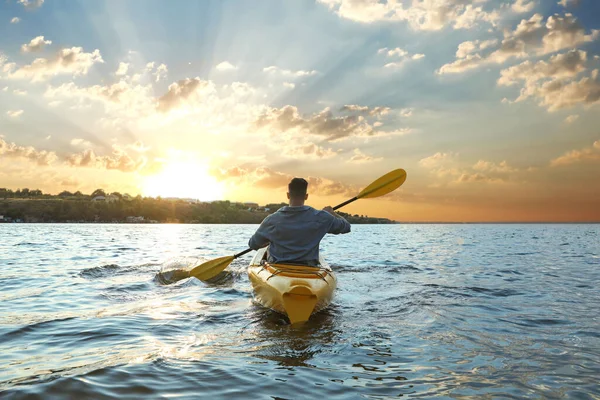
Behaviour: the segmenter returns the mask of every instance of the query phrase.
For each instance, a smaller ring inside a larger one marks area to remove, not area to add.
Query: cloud
[[[121,62],[120,62],[117,70],[115,73],[116,76],[122,76],[126,75],[129,68],[129,63]]]
[[[76,147],[80,146],[85,147],[91,147],[92,145],[92,143],[81,138],[73,138],[70,143],[71,145]]]
[[[32,10],[40,7],[44,4],[44,0],[17,0],[18,3],[22,5],[28,10]]]
[[[163,79],[165,79],[168,73],[168,69],[166,65],[164,64],[160,64],[157,68],[154,74],[155,80],[157,82],[158,82]]]
[[[557,4],[562,6],[566,8],[567,7],[571,6],[575,6],[579,5],[580,1],[581,0],[560,0]]]
[[[365,163],[374,162],[383,160],[383,158],[381,157],[374,157],[367,155],[363,153],[358,149],[354,149],[353,154],[353,155],[348,161],[348,162],[355,163],[360,163],[358,164]]]
[[[587,53],[580,50],[573,50],[566,53],[557,55],[550,58],[549,62],[541,61],[535,64],[527,62],[502,71],[498,84],[509,86],[523,81],[524,85],[516,102],[524,101],[529,98],[534,98],[538,100],[538,104],[551,112],[580,105],[591,106],[600,103],[600,83],[598,79],[598,70],[592,71],[589,76],[585,76],[580,81],[572,80],[586,69]]]
[[[596,162],[600,161],[600,140],[595,141],[591,147],[587,147],[580,150],[572,150],[557,158],[552,160],[550,164],[553,167],[563,166],[583,162]]]
[[[289,89],[293,89],[295,88],[295,84],[293,83],[288,82],[284,82],[283,85],[285,87]]]
[[[572,50],[566,53],[553,56],[549,59],[549,62],[541,61],[534,63],[530,61],[526,61],[520,64],[501,71],[501,76],[498,81],[498,85],[507,86],[515,85],[520,81],[525,81],[531,84],[541,80],[552,78],[557,78],[561,79],[573,77],[586,70],[587,52],[579,50]]]
[[[52,41],[44,39],[44,36],[38,36],[33,39],[27,44],[23,44],[21,47],[21,51],[25,53],[32,52],[36,52],[41,50],[47,45],[51,45]]]
[[[456,58],[465,58],[469,55],[477,51],[485,50],[485,49],[495,45],[498,43],[498,39],[491,39],[482,41],[478,40],[472,41],[467,41],[459,44],[458,49],[456,53]]]
[[[408,7],[404,9],[404,2],[389,0],[318,0],[341,17],[362,23],[371,23],[383,21],[407,21],[413,30],[428,30],[433,31],[440,30],[449,25],[456,29],[469,29],[477,26],[479,22],[485,22],[494,26],[499,18],[498,12],[494,10],[489,12],[475,5],[483,0],[429,0],[425,1],[413,0]]]
[[[396,61],[387,63],[383,66],[386,68],[398,68],[402,66],[406,61],[411,60],[418,60],[423,58],[426,56],[423,54],[416,54],[412,55],[408,52],[398,47],[393,49],[389,49],[386,47],[378,50],[377,54],[385,54],[389,58],[394,58],[398,60]]]
[[[282,154],[287,157],[301,159],[305,160],[308,159],[326,159],[334,157],[338,154],[330,148],[325,148],[317,145],[313,143],[307,143],[309,144],[290,146],[284,146]]]
[[[162,112],[167,112],[185,103],[206,93],[214,91],[214,85],[209,81],[204,81],[197,77],[195,78],[187,78],[171,84],[168,88],[168,92],[158,99],[158,110]]]
[[[78,187],[81,185],[81,181],[80,181],[76,178],[74,176],[70,176],[66,178],[61,180],[60,185],[63,187]]]
[[[448,162],[454,162],[456,155],[452,153],[446,153],[438,152],[433,155],[422,159],[419,161],[419,165],[423,166],[423,167],[431,169],[432,168],[436,168]]]
[[[13,94],[21,96],[27,95],[27,91],[18,89],[14,89],[16,90],[13,90]]]
[[[227,61],[224,61],[220,63],[214,67],[219,71],[227,71],[236,70],[237,68],[237,67]]]
[[[72,98],[81,100],[86,99],[103,102],[107,110],[112,110],[132,116],[146,115],[152,112],[156,109],[156,100],[152,95],[152,89],[151,85],[140,85],[122,80],[109,86],[97,85],[86,87],[79,87],[73,82],[63,84],[57,87],[49,86],[44,94],[45,98]]]
[[[23,66],[17,69],[14,63],[5,65],[4,71],[9,79],[29,79],[35,82],[45,80],[49,77],[61,74],[81,75],[85,75],[92,66],[96,63],[104,63],[99,50],[96,50],[90,53],[85,53],[81,47],[74,47],[61,49],[53,59],[37,58],[32,64]]]
[[[512,4],[511,9],[516,13],[525,13],[533,11],[536,5],[534,0],[517,0]]]
[[[16,17],[13,17],[10,22],[12,24],[16,24],[20,22],[20,18]]]
[[[295,176],[285,173],[279,172],[267,167],[249,168],[236,166],[226,169],[221,169],[215,168],[210,172],[218,181],[230,181],[236,184],[245,184],[257,187],[271,189],[280,189],[285,190],[289,182]],[[354,196],[358,189],[350,185],[320,177],[314,177],[307,177],[309,194],[324,196],[339,195]]]
[[[406,118],[410,117],[413,115],[414,109],[412,108],[405,108],[400,110],[400,116]]]
[[[282,132],[295,131],[301,134],[320,136],[325,137],[325,140],[332,141],[343,140],[352,137],[369,137],[406,134],[409,130],[398,130],[390,132],[384,132],[375,130],[362,115],[355,114],[337,117],[333,115],[330,109],[326,108],[322,111],[306,118],[301,116],[296,107],[288,105],[281,108],[271,108],[261,114],[255,121],[255,126],[260,129],[266,128],[276,132]]]
[[[503,161],[498,164],[488,161],[483,160],[479,160],[472,168],[477,171],[487,172],[504,173],[513,173],[519,170],[510,166],[509,166],[507,162]]]
[[[579,117],[579,115],[569,115],[569,116],[565,118],[564,122],[568,124],[570,124],[576,121]]]
[[[146,164],[146,160],[143,156],[137,160],[132,159],[128,154],[116,147],[113,147],[113,154],[110,156],[97,156],[94,151],[90,149],[85,150],[82,152],[69,155],[65,158],[65,162],[69,165],[75,167],[87,167],[111,170],[118,170],[124,172],[133,172],[142,168]]]
[[[368,106],[350,105],[345,105],[339,110],[345,112],[351,112],[359,115],[380,117],[389,114],[391,109],[388,107],[383,107],[379,106],[370,108]]]
[[[436,72],[440,74],[462,73],[466,71],[490,64],[501,64],[512,58],[525,58],[535,55],[540,56],[569,48],[575,48],[582,44],[596,40],[600,35],[600,30],[593,30],[588,34],[572,14],[567,13],[563,16],[556,14],[549,17],[545,23],[541,14],[534,14],[529,20],[522,20],[513,31],[505,31],[504,36],[499,48],[486,55],[479,53],[474,53],[461,49],[461,45],[468,47],[465,43],[461,44],[455,61],[444,65]]]
[[[466,183],[500,183],[510,181],[510,175],[519,172],[519,170],[511,166],[504,160],[498,164],[490,161],[481,160],[469,167],[461,167],[458,154],[437,152],[433,155],[420,160],[419,165],[427,169],[439,179],[450,179],[449,183],[459,184]]]
[[[6,112],[7,116],[11,117],[12,118],[17,118],[21,116],[24,112],[24,110],[10,110]]]
[[[43,150],[44,151],[39,151],[30,146],[25,147],[16,145],[15,143],[9,143],[0,137],[0,154],[4,157],[16,157],[25,158],[30,160],[41,166],[45,166],[49,165],[57,159],[56,153]]]
[[[271,66],[263,68],[263,72],[274,75],[280,75],[286,77],[292,77],[296,78],[301,77],[318,75],[318,71],[314,70],[299,70],[293,71],[295,70],[282,69],[276,66]]]

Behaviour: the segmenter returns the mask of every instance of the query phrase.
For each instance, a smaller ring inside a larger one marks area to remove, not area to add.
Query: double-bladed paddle
[[[336,210],[361,198],[374,198],[382,196],[393,191],[402,185],[406,179],[406,173],[404,169],[396,169],[379,178],[364,189],[356,196],[334,207],[333,210]],[[235,259],[253,250],[249,248],[232,256],[221,257],[204,263],[195,267],[189,272],[189,277],[193,276],[201,280],[208,280],[214,277],[224,270]]]

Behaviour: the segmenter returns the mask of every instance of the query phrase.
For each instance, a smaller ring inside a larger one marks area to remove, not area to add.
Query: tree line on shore
[[[131,217],[144,217],[135,219],[135,222],[182,223],[229,223],[258,224],[269,214],[288,203],[271,203],[257,209],[251,208],[245,204],[231,201],[193,202],[181,199],[166,199],[137,196],[133,197],[115,192],[109,194],[100,188],[89,195],[78,192],[63,191],[57,195],[45,194],[38,190],[21,189],[16,191],[0,188],[0,215],[6,221],[38,222],[42,223],[53,222],[59,223],[66,222],[102,222],[106,223],[131,221]],[[375,218],[338,212],[352,223],[356,224],[391,223],[395,222],[382,218]],[[110,197],[115,201],[91,201],[98,196]]]

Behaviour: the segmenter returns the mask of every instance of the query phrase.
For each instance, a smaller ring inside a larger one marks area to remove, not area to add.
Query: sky
[[[406,221],[600,221],[600,3],[596,0],[269,0],[254,1],[56,0],[0,0],[0,187],[40,189],[54,195],[64,190],[90,193],[97,188],[135,195],[275,203],[286,202],[286,185],[293,176],[309,180],[309,204],[317,208],[342,203],[383,174],[400,167],[407,171],[407,180],[400,189],[382,198],[358,200],[341,211]]]

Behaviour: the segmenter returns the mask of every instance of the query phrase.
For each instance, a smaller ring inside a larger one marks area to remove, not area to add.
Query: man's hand
[[[337,215],[331,206],[327,206],[323,208],[323,211],[325,211],[331,214],[332,215],[337,217]]]

